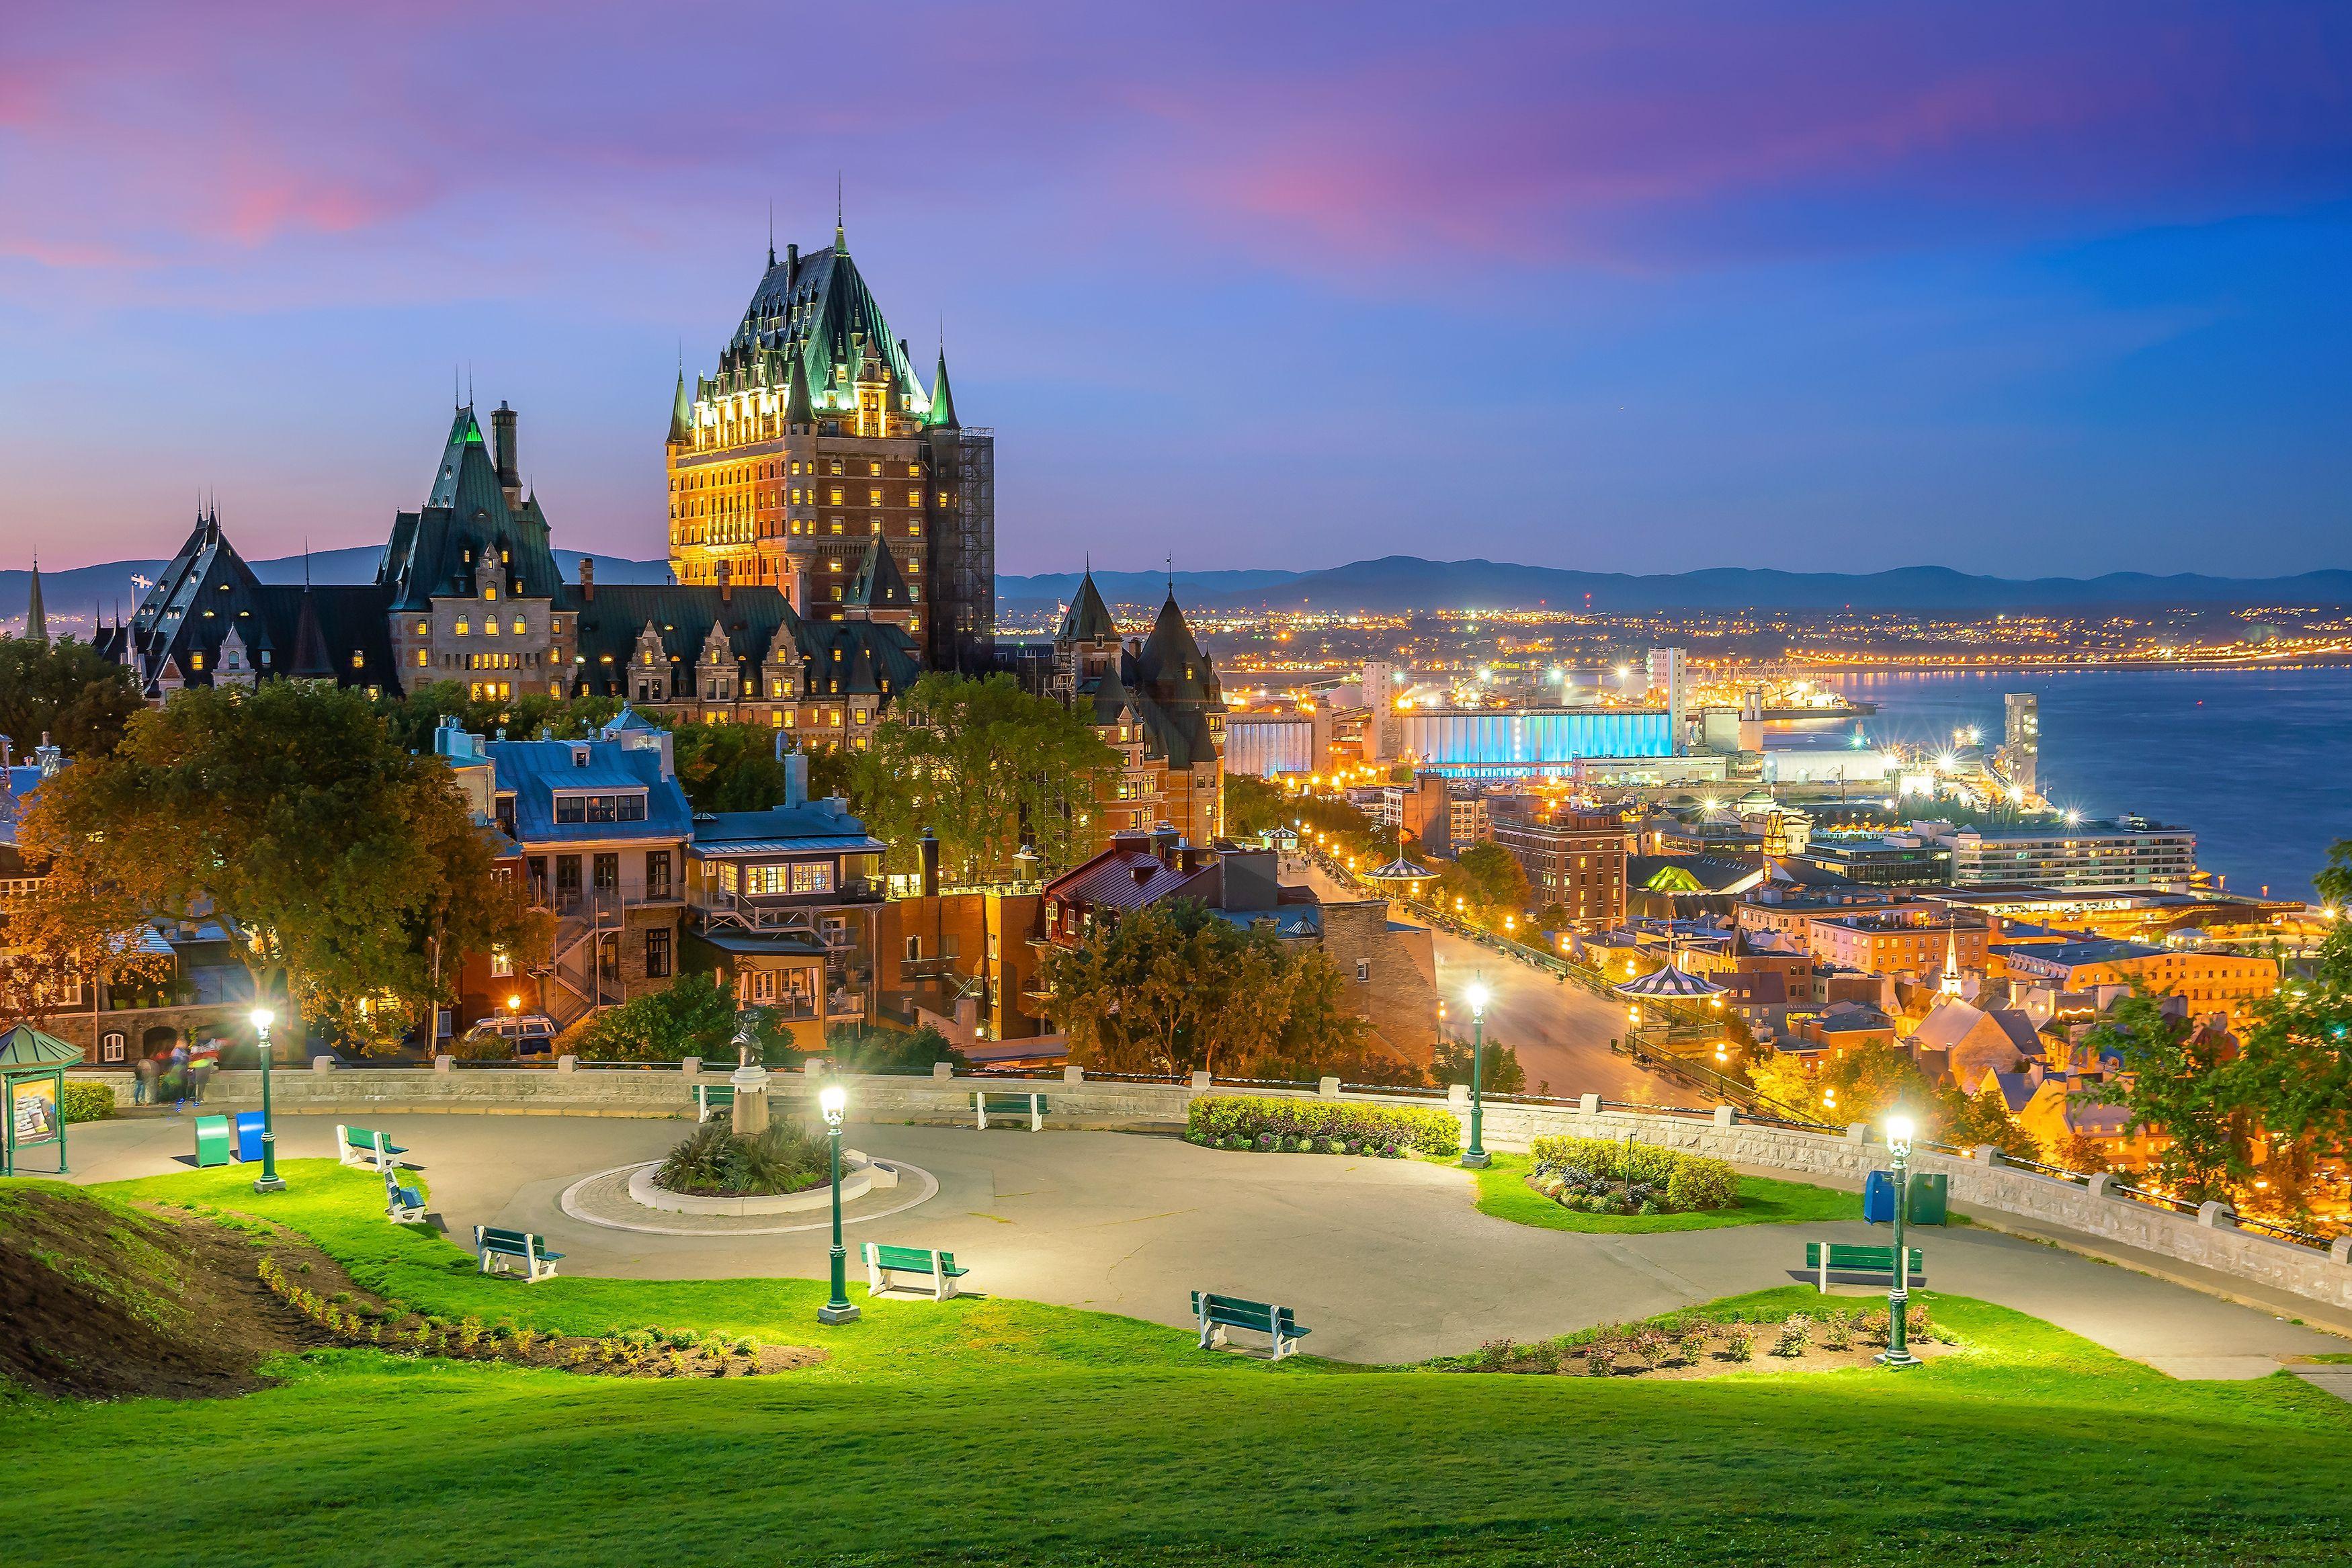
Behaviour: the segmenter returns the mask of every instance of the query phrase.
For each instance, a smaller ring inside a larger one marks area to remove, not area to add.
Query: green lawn
[[[10,1405],[0,1426],[0,1532],[16,1560],[63,1568],[84,1563],[722,1564],[809,1563],[1706,1564],[1742,1560],[2108,1565],[2339,1563],[2350,1407],[2288,1376],[2240,1384],[2178,1384],[2032,1319],[1962,1298],[1933,1297],[1937,1322],[1969,1347],[1915,1372],[1751,1373],[1702,1383],[1358,1370],[1200,1354],[1181,1331],[1015,1301],[884,1302],[844,1332],[811,1321],[822,1288],[804,1281],[481,1281],[446,1240],[399,1232],[375,1216],[381,1189],[362,1174],[301,1161],[284,1197],[259,1200],[231,1174],[208,1171],[116,1186],[112,1197],[195,1199],[268,1214],[313,1235],[362,1281],[422,1307],[587,1333],[659,1322],[824,1345],[836,1358],[822,1370],[716,1383],[616,1380],[343,1350],[286,1363],[290,1383],[229,1404]]]
[[[1525,1185],[1530,1156],[1492,1152],[1490,1166],[1477,1174],[1478,1211],[1493,1217],[1542,1228],[1594,1233],[1639,1233],[1688,1230],[1753,1224],[1862,1219],[1862,1196],[1805,1184],[1745,1176],[1738,1178],[1738,1203],[1729,1209],[1663,1215],[1600,1215],[1569,1210]]]

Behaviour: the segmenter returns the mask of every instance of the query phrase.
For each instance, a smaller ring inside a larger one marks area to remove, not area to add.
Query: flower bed
[[[1781,1364],[1820,1369],[1868,1365],[1889,1339],[1888,1311],[1882,1307],[1860,1310],[1832,1309],[1823,1313],[1767,1313],[1722,1321],[1687,1312],[1629,1325],[1610,1323],[1576,1334],[1523,1344],[1507,1339],[1489,1342],[1475,1354],[1436,1364],[1457,1371],[1607,1376],[1655,1375],[1669,1378],[1706,1376],[1753,1367],[1760,1354]],[[1944,1339],[1925,1300],[1913,1299],[1906,1317],[1907,1341],[1916,1349],[1933,1355]]]
[[[1539,1136],[1529,1145],[1533,1167],[1526,1179],[1529,1187],[1568,1208],[1599,1214],[1668,1214],[1727,1208],[1738,1202],[1738,1176],[1725,1161],[1649,1145],[1562,1134]]]
[[[1373,1105],[1265,1096],[1209,1095],[1193,1099],[1188,1112],[1186,1140],[1205,1146],[1240,1151],[1339,1154],[1394,1158],[1412,1153],[1447,1156],[1459,1151],[1461,1125],[1452,1113],[1433,1107]]]
[[[828,1152],[824,1140],[811,1136],[795,1125],[778,1122],[755,1137],[734,1135],[730,1119],[722,1114],[700,1124],[694,1133],[675,1146],[658,1168],[655,1180],[660,1187],[676,1194],[704,1197],[775,1196],[797,1193],[829,1183]]]

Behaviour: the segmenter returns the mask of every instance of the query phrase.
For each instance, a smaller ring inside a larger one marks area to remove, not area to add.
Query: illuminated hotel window
[[[870,471],[873,476],[877,476],[883,475],[883,465],[878,461],[871,464]]]
[[[415,635],[422,637],[429,634],[429,622],[420,621],[415,623]]]
[[[455,634],[458,636],[465,636],[469,634],[470,625],[467,619],[461,617],[457,621],[455,627]]]
[[[919,508],[922,504],[921,497],[922,493],[919,489],[909,488],[907,493],[906,506],[911,508]]]
[[[351,667],[356,670],[364,668],[364,657],[362,653],[355,651],[351,656]]]
[[[494,601],[497,598],[497,589],[495,584],[485,584],[483,590],[483,597],[485,601]]]
[[[517,617],[512,623],[511,629],[514,634],[520,635],[526,632],[526,622],[522,618]]]
[[[883,504],[883,491],[878,488],[869,488],[867,505],[871,507],[880,507]]]

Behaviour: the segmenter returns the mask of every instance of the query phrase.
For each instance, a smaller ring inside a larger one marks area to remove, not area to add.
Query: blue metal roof
[[[743,855],[785,853],[881,853],[889,846],[859,831],[849,835],[796,837],[762,840],[730,840],[709,843],[698,838],[693,847],[699,855]]]
[[[788,844],[794,848],[846,850],[874,853],[887,847],[867,837],[863,821],[824,801],[798,806],[774,808],[762,811],[705,813],[692,821],[692,834],[698,849],[712,852],[761,852],[776,844]]]
[[[663,778],[659,751],[598,740],[492,741],[484,747],[496,768],[499,789],[513,792],[516,839],[523,844],[621,840],[684,840],[693,828],[688,800],[674,778]],[[640,791],[647,797],[645,821],[557,824],[553,818],[556,794]],[[575,753],[586,752],[585,765],[575,763]]]

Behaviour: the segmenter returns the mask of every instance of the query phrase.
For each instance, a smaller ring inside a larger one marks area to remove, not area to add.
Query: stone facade
[[[1428,928],[1391,922],[1388,900],[1321,901],[1321,949],[1338,970],[1350,1009],[1368,1021],[1389,1053],[1412,1066],[1429,1068],[1439,1036],[1439,1006],[1432,933]]]

